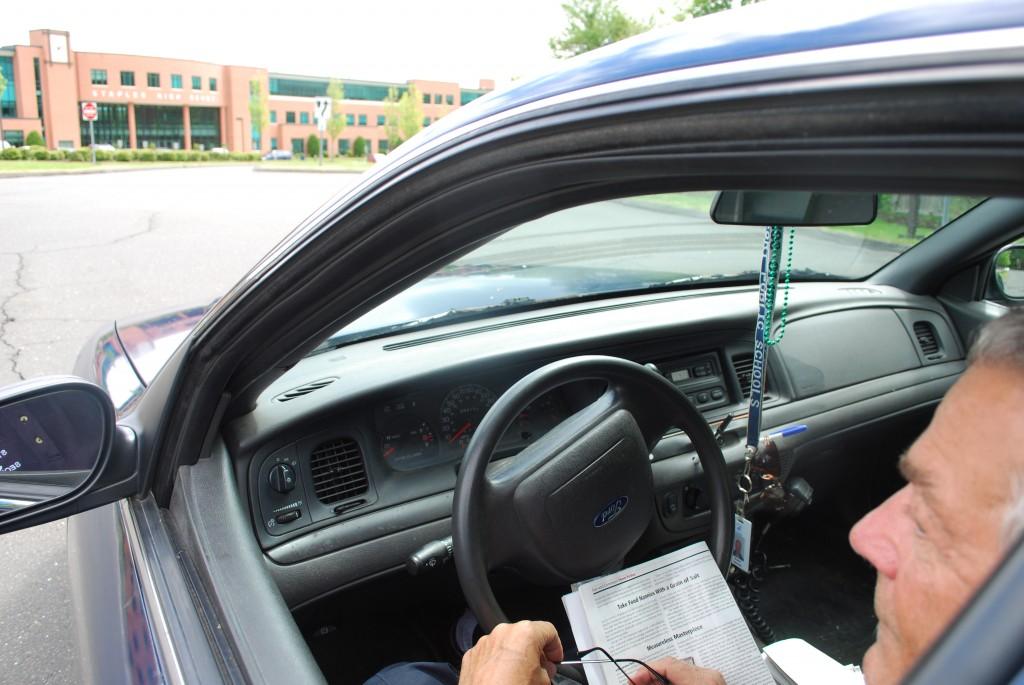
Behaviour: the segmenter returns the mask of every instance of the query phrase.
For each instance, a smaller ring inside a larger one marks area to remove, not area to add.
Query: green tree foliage
[[[344,116],[342,112],[342,101],[345,97],[343,84],[340,80],[332,79],[329,83],[327,90],[327,96],[332,100],[331,109],[331,115],[327,123],[326,130],[328,139],[331,143],[328,148],[333,159],[333,152],[336,147],[335,142],[345,129],[346,124]]]
[[[685,8],[678,8],[673,16],[673,20],[678,21],[704,16],[733,8],[734,0],[692,0]],[[742,5],[752,4],[761,0],[742,0],[735,4]]]
[[[41,134],[37,131],[30,131],[26,138],[25,143],[30,146],[41,146],[45,145],[44,139]]]
[[[311,157],[315,157],[319,155],[320,149],[320,145],[319,136],[316,134],[310,134],[306,143],[306,154]]]
[[[549,40],[549,46],[555,56],[561,58],[571,57],[618,41],[651,28],[651,22],[635,19],[621,10],[615,0],[570,0],[561,5],[567,17],[568,24],[560,35]]]
[[[423,112],[421,95],[415,87],[410,87],[400,98],[398,102],[398,127],[401,140],[408,140],[422,129]]]
[[[258,138],[262,140],[264,130],[268,124],[268,109],[267,96],[262,87],[260,79],[252,79],[249,83],[249,87],[250,93],[248,106],[251,119],[251,126],[254,139]]]
[[[362,136],[358,136],[353,143],[352,152],[353,157],[359,158],[367,156],[367,141]]]
[[[385,99],[385,129],[388,142],[388,149],[393,150],[403,142],[399,128],[400,110],[400,98],[397,88],[393,86],[389,88],[387,99]]]

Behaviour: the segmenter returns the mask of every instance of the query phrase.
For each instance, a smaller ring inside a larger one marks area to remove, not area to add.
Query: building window
[[[96,144],[109,144],[119,149],[129,147],[128,105],[99,102],[97,106],[97,118],[94,123],[94,135]],[[83,145],[87,145],[89,141],[89,123],[82,121],[80,125],[80,134]]]
[[[349,126],[353,126],[354,124],[355,119],[353,114],[347,114],[345,115],[346,125]]]
[[[445,104],[451,106],[454,102],[454,98],[452,94],[447,94],[445,97]]]
[[[434,101],[433,99],[434,104],[441,104],[442,100],[442,95],[440,94],[435,94],[434,97]]]
[[[204,107],[190,106],[189,112],[192,146],[200,146],[206,150],[221,146],[220,115],[220,109],[215,107]]]
[[[389,148],[388,140],[384,139],[378,140],[378,152],[383,153],[387,153]]]
[[[34,57],[33,62],[34,78],[38,117],[41,121],[44,120],[44,113],[42,99],[42,91],[40,69],[40,62],[38,57]],[[13,93],[12,78],[8,80],[8,86],[12,88],[12,95]],[[44,138],[46,132],[44,126],[43,132]]]
[[[431,121],[430,117],[424,117],[422,122],[424,127],[428,127],[431,123]]]
[[[107,71],[104,69],[90,69],[91,84],[96,85],[107,85]]]
[[[261,134],[254,129],[252,132],[252,149],[255,151],[261,150]]]
[[[11,145],[17,147],[25,145],[25,135],[23,130],[12,130],[4,128],[3,139]]]
[[[277,150],[278,148],[278,140],[275,136],[270,139],[271,145],[271,150]]]
[[[277,112],[273,110],[272,109],[269,113],[269,122],[272,123],[277,123]]]
[[[184,145],[184,120],[182,107],[147,106],[134,104],[137,142],[139,148],[155,147],[159,148],[182,149]],[[190,118],[193,142],[197,139],[197,108],[190,108]],[[99,103],[97,123],[103,120],[103,103]],[[119,105],[125,109],[123,117],[125,130],[127,130],[127,105]]]
[[[201,87],[202,82],[201,77],[197,76],[191,76],[191,86],[193,90],[201,90],[202,86]]]
[[[148,72],[147,75],[147,87],[160,87],[160,77],[159,73]]]
[[[216,78],[210,77],[209,80],[209,90],[212,91],[216,91],[217,89],[217,82]]]
[[[309,116],[308,112],[301,112],[300,115],[300,123],[303,124],[309,124]]]
[[[431,100],[430,99],[430,94],[424,93],[423,96],[423,103],[426,104],[430,104]]]
[[[385,115],[382,115],[378,114],[376,118],[377,125],[380,126],[386,125],[386,119]]]
[[[305,139],[301,138],[292,138],[291,141],[291,147],[293,154],[300,155],[304,155],[305,149]]]
[[[294,124],[296,120],[295,112],[290,111],[286,112],[286,123],[290,124]]]
[[[120,71],[120,82],[122,86],[135,86],[135,75],[134,71]]]
[[[338,144],[338,153],[341,155],[347,155],[349,152],[351,144],[349,140],[345,139],[339,139]]]
[[[171,74],[171,88],[176,89],[182,89],[182,75],[178,74]]]
[[[358,125],[361,126],[366,126],[367,124],[367,115],[365,114],[359,114],[358,117]]]
[[[6,80],[6,86],[0,94],[0,116],[13,118],[17,117],[17,110],[15,84],[15,78],[13,66],[13,57],[0,54],[0,72]],[[40,92],[37,85],[37,102],[41,101]],[[42,113],[41,111],[38,118],[42,119]]]

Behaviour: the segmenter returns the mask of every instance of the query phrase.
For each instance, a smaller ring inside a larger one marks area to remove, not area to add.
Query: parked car
[[[227,155],[231,152],[227,148],[223,147],[213,147],[208,151],[212,154],[217,155]]]
[[[265,161],[282,160],[289,160],[293,158],[293,154],[290,150],[276,149],[268,152],[261,158]]]
[[[105,151],[114,152],[117,148],[111,144],[99,143],[93,146],[96,151]]]
[[[870,642],[875,627],[866,568],[841,549],[850,520],[900,485],[893,465],[964,368],[966,343],[977,328],[1021,300],[1003,270],[1020,261],[999,257],[1023,232],[1024,4],[995,1],[848,6],[825,18],[819,6],[757,4],[617,43],[475,100],[422,131],[306,221],[214,304],[109,327],[83,348],[71,378],[35,379],[3,389],[0,407],[20,427],[73,415],[40,444],[28,437],[19,467],[0,475],[1,532],[67,517],[82,677],[89,682],[359,682],[389,661],[453,658],[449,630],[468,604],[485,628],[505,617],[557,617],[566,583],[705,537],[723,567],[731,545],[733,480],[742,466],[763,227],[719,225],[709,217],[713,203],[732,193],[735,208],[805,203],[814,193],[846,193],[879,206],[868,227],[796,228],[785,341],[769,351],[764,430],[802,423],[780,456],[784,478],[803,478],[815,489],[812,509],[780,526],[769,553],[780,562],[760,590],[762,618],[795,633],[816,633],[830,652]],[[571,459],[576,474],[588,460],[545,452],[557,436],[627,397],[634,460],[555,502],[550,483],[535,484],[505,505],[479,501],[488,460],[510,478],[525,458]],[[1024,592],[1024,563],[1018,548],[974,602],[986,611],[986,626],[960,621],[922,664],[943,664],[951,682],[1009,683],[1021,669],[1024,611],[995,592]],[[590,521],[625,487],[631,492],[629,534],[600,542]],[[453,525],[455,564],[446,563]]]

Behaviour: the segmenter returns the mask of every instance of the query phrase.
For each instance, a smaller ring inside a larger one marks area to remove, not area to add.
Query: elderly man
[[[876,640],[863,659],[863,671],[868,685],[898,683],[999,563],[1007,548],[1024,532],[1024,425],[1019,410],[1024,404],[1024,308],[1020,308],[987,325],[971,350],[969,366],[939,406],[930,425],[900,460],[900,469],[908,483],[854,526],[850,533],[851,546],[878,570],[874,607],[879,620]],[[563,650],[553,627],[548,623],[524,622],[500,626],[466,653],[459,682],[465,685],[548,683]],[[675,685],[723,683],[720,674],[669,659],[650,664]],[[392,680],[387,670],[370,683],[437,682],[428,680]],[[654,679],[644,671],[632,677],[637,685],[652,683]]]

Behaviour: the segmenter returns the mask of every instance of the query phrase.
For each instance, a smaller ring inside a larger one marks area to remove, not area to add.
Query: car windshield
[[[343,328],[317,348],[318,352],[347,343],[397,332],[602,296],[723,285],[753,284],[757,282],[763,233],[758,227],[718,225],[709,218],[715,191],[648,195],[593,203],[562,210],[512,228],[481,247],[455,261]],[[791,280],[861,280],[981,202],[983,197],[880,194],[877,218],[866,226],[796,228]]]

